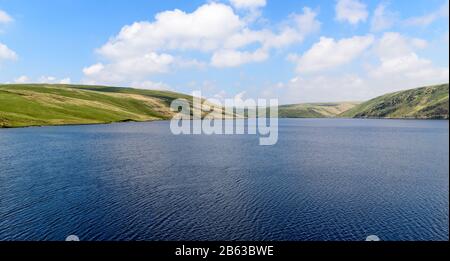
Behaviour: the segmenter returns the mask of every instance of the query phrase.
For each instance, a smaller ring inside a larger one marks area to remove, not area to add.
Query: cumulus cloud
[[[428,43],[422,39],[408,38],[398,33],[390,32],[384,34],[377,44],[376,50],[379,58],[379,62],[378,66],[374,67],[369,70],[369,75],[374,78],[393,78],[409,80],[421,82],[444,82],[448,81],[449,75],[449,69],[436,67],[433,65],[432,61],[418,57],[420,56],[414,50],[425,48]]]
[[[101,55],[108,58],[120,58],[150,52],[173,50],[191,50],[210,51],[216,49],[231,35],[243,28],[244,24],[229,6],[216,3],[210,3],[200,7],[192,13],[187,13],[180,10],[167,11],[157,14],[154,22],[137,22],[123,28],[118,35],[98,50]]]
[[[234,67],[243,64],[253,62],[265,61],[268,57],[268,53],[261,49],[259,49],[254,52],[243,52],[232,50],[227,50],[219,51],[214,54],[212,58],[212,65],[218,67]]]
[[[375,10],[373,16],[371,20],[371,31],[375,32],[382,31],[386,30],[392,27],[398,18],[398,14],[388,10],[388,3],[385,3],[385,2],[378,5]]]
[[[304,7],[302,14],[292,14],[289,21],[289,25],[283,27],[279,32],[275,33],[269,30],[264,30],[256,31],[245,29],[231,36],[224,44],[224,48],[213,53],[211,64],[216,67],[233,67],[248,63],[264,61],[270,57],[269,53],[271,49],[277,49],[286,47],[298,42],[302,42],[306,36],[318,31],[320,28],[321,24],[316,18],[317,14],[309,8]],[[260,48],[252,52],[246,51],[239,51],[235,50],[254,43],[260,44]]]
[[[178,60],[172,55],[166,52],[176,51],[180,52],[187,51],[198,51],[208,53],[221,47],[228,37],[242,29],[244,25],[239,16],[235,14],[232,8],[226,5],[217,3],[209,3],[200,7],[192,13],[187,13],[180,10],[167,11],[159,13],[155,16],[155,21],[151,22],[146,21],[134,23],[123,27],[120,33],[96,51],[106,62],[94,64],[83,69],[85,77],[84,82],[88,83],[115,84],[123,84],[138,80],[145,82],[150,75],[168,72],[172,66],[179,65],[183,67],[200,63],[193,61],[189,62],[183,59]]]
[[[234,7],[238,9],[251,9],[264,7],[266,4],[266,0],[230,0],[230,2],[233,6]]]
[[[289,59],[297,64],[297,72],[301,74],[306,73],[313,73],[334,68],[349,63],[359,56],[370,47],[374,40],[373,36],[369,35],[367,36],[357,36],[350,38],[348,38],[337,41],[333,38],[321,37],[319,42],[315,44],[302,56],[290,55]]]
[[[361,22],[365,22],[369,15],[366,5],[358,0],[337,0],[336,8],[336,19],[341,22],[347,22],[353,25],[355,25]]]
[[[271,98],[278,97],[281,104],[289,104],[315,102],[331,102],[354,101],[362,101],[367,99],[372,94],[364,79],[355,74],[335,75],[316,75],[308,77],[296,77],[285,83],[279,83],[263,91],[266,92],[266,98]]]
[[[287,22],[274,31],[266,29],[256,30],[251,30],[249,22],[241,18],[230,6],[219,3],[209,3],[201,6],[190,14],[180,10],[167,11],[157,14],[153,22],[146,21],[138,22],[123,27],[119,33],[96,51],[102,58],[102,62],[88,66],[83,69],[85,83],[120,84],[129,83],[136,80],[145,81],[154,74],[170,72],[172,68],[203,67],[207,64],[217,67],[235,67],[246,63],[261,62],[269,58],[271,49],[283,48],[292,44],[303,41],[306,36],[320,29],[320,23],[316,18],[317,14],[309,8],[304,8],[302,14],[292,14]],[[242,8],[261,7],[265,5],[265,1],[234,1],[233,6]],[[195,59],[185,59],[182,55],[189,52],[199,52],[211,57],[209,62],[199,61]]]
[[[17,55],[14,51],[10,49],[4,44],[0,43],[0,62],[4,60],[15,60],[17,59]]]
[[[321,74],[306,74],[300,71],[296,77],[286,82],[267,87],[261,92],[271,97],[279,97],[281,103],[315,102],[338,101],[364,101],[380,95],[401,90],[445,82],[449,82],[449,68],[436,66],[433,62],[420,56],[417,51],[428,46],[427,41],[417,38],[411,38],[396,32],[387,32],[377,39],[366,40],[371,43],[371,48],[364,48],[365,54],[362,59],[358,59],[356,65],[362,70],[349,73],[334,73],[330,68],[321,70]],[[333,52],[323,52],[329,55],[310,55],[318,60],[327,60],[330,56],[333,61],[343,60],[333,56]],[[332,41],[327,38],[328,45],[345,49],[341,41]],[[320,50],[319,44],[309,50]],[[365,41],[353,39],[355,43]],[[370,36],[365,36],[370,39]]]
[[[302,14],[292,14],[286,26],[282,27],[279,32],[275,32],[265,29],[256,31],[245,28],[229,36],[224,43],[223,48],[232,49],[238,49],[254,43],[259,43],[264,49],[277,48],[282,48],[290,45],[294,43],[303,41],[305,37],[320,30],[321,24],[317,19],[317,13],[312,10],[312,9],[305,7]]]
[[[0,24],[4,24],[9,23],[13,21],[13,19],[9,14],[4,11],[0,9]]]

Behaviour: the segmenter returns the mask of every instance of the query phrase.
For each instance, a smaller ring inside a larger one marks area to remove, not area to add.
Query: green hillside
[[[331,118],[335,117],[359,104],[355,102],[344,102],[342,103],[315,103],[303,104],[287,105],[279,106],[279,117],[282,118]]]
[[[192,104],[192,96],[166,91],[141,90],[137,89],[100,86],[29,84],[7,84],[0,86],[0,128],[53,125],[87,124],[106,123],[130,121],[145,121],[170,119],[173,115],[170,109],[170,105],[173,100],[180,98],[187,99]],[[316,103],[279,106],[279,118],[324,118],[341,117],[364,118],[408,118],[431,119],[448,119],[449,97],[449,88],[447,83],[442,85],[426,87],[389,94],[382,96],[361,104],[352,102],[336,103]],[[230,117],[234,115],[226,115]]]
[[[170,119],[173,114],[170,110],[170,104],[174,99],[181,98],[192,100],[191,96],[165,91],[154,91],[123,88],[96,86],[62,85],[34,84],[14,85],[0,85],[0,127],[16,127],[52,125],[109,123],[128,121],[144,121]]]
[[[410,118],[419,119],[449,119],[449,85],[446,84],[425,87],[388,94],[371,100],[361,104],[341,114],[342,117],[357,118],[391,118],[406,119]]]

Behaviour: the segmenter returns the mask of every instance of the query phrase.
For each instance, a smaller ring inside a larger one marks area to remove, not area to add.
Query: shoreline
[[[97,123],[79,123],[67,124],[41,125],[19,126],[0,126],[0,130],[13,129],[39,128],[48,127],[55,127],[78,126],[84,126],[107,125],[115,124],[132,123],[140,123],[159,122],[170,121],[170,119],[157,119],[155,120],[138,121],[130,120],[126,120],[113,122]],[[320,120],[324,119],[331,120],[339,119],[354,120],[394,120],[415,121],[449,121],[449,119],[437,118],[428,118],[430,119],[424,118],[348,118],[344,117],[340,118],[341,117],[317,118],[290,118],[287,117],[283,118],[278,118],[279,120],[284,119],[292,119],[290,120],[301,119]]]

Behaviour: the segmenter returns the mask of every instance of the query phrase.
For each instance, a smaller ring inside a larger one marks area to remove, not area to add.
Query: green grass
[[[17,127],[51,125],[85,124],[108,123],[126,121],[139,121],[162,120],[171,118],[173,114],[170,110],[170,104],[174,99],[183,98],[193,100],[190,96],[173,92],[144,90],[98,86],[31,84],[16,85],[0,85],[0,127]]]
[[[170,104],[174,99],[183,98],[189,101],[192,108],[192,96],[166,91],[158,91],[102,86],[64,85],[34,84],[7,84],[0,86],[0,128],[54,125],[87,124],[93,124],[129,121],[145,121],[170,119],[174,114],[170,109]],[[426,87],[384,95],[367,102],[360,104],[354,102],[332,103],[316,103],[279,106],[279,118],[323,118],[344,117],[367,118],[408,118],[431,119],[448,119],[448,103],[449,89],[448,84]]]
[[[380,118],[413,119],[449,119],[449,84],[443,84],[439,85],[418,88],[384,95],[359,105],[341,114],[340,117],[361,118]]]
[[[352,108],[359,104],[356,102],[343,102],[341,103],[315,103],[301,104],[287,105],[279,106],[279,117],[282,118],[331,118],[336,117],[340,114]]]

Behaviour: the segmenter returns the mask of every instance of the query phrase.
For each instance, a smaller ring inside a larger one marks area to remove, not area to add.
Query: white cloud
[[[87,67],[83,69],[83,73],[87,76],[90,76],[95,75],[99,73],[104,69],[104,65],[102,63],[98,63],[91,66]]]
[[[448,18],[449,14],[449,1],[447,0],[439,9],[428,14],[422,16],[414,17],[407,19],[404,23],[407,25],[414,26],[418,26],[425,27],[431,24],[437,20],[441,18]]]
[[[0,63],[3,60],[15,60],[17,59],[17,55],[14,51],[10,49],[4,44],[0,43]]]
[[[218,67],[235,67],[246,63],[255,62],[265,61],[268,57],[268,53],[261,49],[259,49],[254,52],[243,52],[232,50],[224,50],[216,52],[213,56],[211,62],[213,66]]]
[[[174,62],[177,67],[182,68],[191,68],[204,69],[207,65],[207,63],[200,61],[196,59],[185,59],[181,57],[177,57]]]
[[[303,37],[309,34],[314,33],[320,30],[321,24],[317,19],[317,12],[316,12],[311,9],[307,7],[303,7],[303,14],[293,14],[292,17],[296,24],[299,32]]]
[[[167,53],[173,51],[181,52],[190,51],[210,52],[222,47],[224,42],[231,36],[244,28],[244,24],[239,17],[234,13],[232,8],[226,5],[217,3],[209,3],[200,7],[192,13],[187,13],[180,10],[167,11],[156,14],[154,22],[138,22],[123,27],[119,34],[113,38],[100,48],[97,51],[106,62],[98,63],[83,69],[85,77],[84,82],[92,84],[129,84],[135,81],[148,81],[148,77],[155,74],[168,72],[172,66],[186,67],[190,65],[195,66],[202,64],[198,61],[179,58]]]
[[[366,5],[358,0],[337,0],[336,8],[336,19],[341,22],[347,22],[351,24],[355,25],[361,22],[365,22],[369,15]]]
[[[67,77],[68,78],[64,78],[59,81],[60,84],[71,84],[71,79]]]
[[[58,79],[57,77],[51,76],[40,76],[36,82],[40,83],[53,84],[69,84],[71,83],[71,79],[70,78],[66,78]],[[27,76],[27,80],[29,80],[28,78]]]
[[[190,14],[180,10],[168,11],[157,14],[153,22],[143,21],[124,26],[118,34],[97,50],[103,61],[83,69],[84,77],[83,82],[91,84],[129,84],[135,81],[146,81],[155,74],[170,72],[175,68],[197,67],[202,69],[207,64],[217,67],[233,67],[248,63],[261,62],[269,58],[271,49],[282,48],[304,40],[306,36],[320,29],[320,22],[316,20],[317,13],[308,8],[304,8],[302,14],[292,14],[289,19],[275,31],[264,29],[251,31],[249,22],[237,15],[230,6],[218,3],[209,3],[201,6]],[[210,62],[205,62],[190,58],[186,59],[182,54],[200,52],[206,55],[210,55]],[[247,2],[245,6],[263,6],[255,2]],[[244,7],[244,2],[240,2],[240,6]]]
[[[15,81],[12,82],[20,84],[26,83],[29,83],[30,81],[30,80],[27,76],[23,75],[24,76],[21,76],[13,80]]]
[[[230,2],[235,8],[240,9],[251,9],[260,8],[266,6],[266,0],[230,0]]]
[[[39,83],[52,83],[56,82],[57,78],[56,80],[56,77],[50,76],[41,76],[38,80]]]
[[[449,77],[449,71],[448,67],[446,68],[435,67],[431,61],[426,59],[420,58],[416,52],[415,54],[415,49],[421,49],[427,47],[427,42],[421,39],[412,38],[408,38],[398,33],[391,33],[385,33],[378,43],[376,49],[380,62],[378,66],[369,69],[369,76],[380,79],[387,78],[391,79],[391,81],[401,81],[401,79],[412,82],[416,80],[416,84],[420,85],[428,83],[447,82]]]
[[[242,29],[244,25],[240,19],[229,6],[216,3],[210,3],[200,7],[192,13],[186,13],[180,10],[167,11],[157,14],[154,22],[137,22],[129,26],[125,26],[118,35],[98,50],[101,55],[110,59],[128,57],[131,55],[139,55],[143,53],[171,50],[191,50],[210,51],[218,48],[231,35]]]
[[[109,84],[120,83],[126,80],[135,80],[144,78],[150,74],[161,73],[166,73],[169,69],[170,65],[174,63],[175,58],[167,54],[158,54],[153,52],[139,56],[134,56],[127,58],[125,57],[105,65],[101,63],[98,63],[83,69],[83,72],[86,77],[85,81],[94,84]]]
[[[373,36],[370,35],[366,36],[357,36],[337,41],[332,38],[321,37],[319,42],[315,44],[302,56],[290,55],[289,59],[292,61],[297,63],[297,72],[302,74],[305,73],[314,73],[344,65],[349,63],[359,56],[370,47],[374,40]]]
[[[426,47],[427,43],[425,40],[417,38],[412,38],[406,37],[396,32],[388,32],[383,34],[383,36],[378,41],[375,49],[377,54],[380,59],[388,59],[406,56],[412,53],[416,49],[422,49]]]
[[[325,71],[319,74],[300,74],[286,83],[278,83],[260,91],[267,96],[280,98],[281,103],[341,101],[364,101],[388,93],[411,88],[447,82],[449,81],[449,68],[436,66],[432,61],[421,57],[415,51],[427,47],[428,43],[424,40],[416,38],[411,38],[395,32],[389,32],[383,34],[379,39],[373,40],[372,48],[366,48],[366,54],[358,62],[361,66],[362,72],[348,73]],[[324,55],[318,55],[317,60],[326,60],[329,55],[333,61],[333,56],[331,51]],[[332,46],[339,46],[338,42],[330,41]]]
[[[58,79],[57,77],[51,76],[42,76],[40,77],[36,80],[34,80],[25,75],[23,75],[13,80],[13,82],[18,84],[33,83],[38,83],[57,84],[69,84],[71,83],[71,79],[67,77],[68,78],[64,78]]]
[[[223,47],[227,49],[238,49],[254,43],[258,43],[261,44],[263,48],[267,50],[273,48],[282,48],[298,42],[302,42],[305,37],[320,30],[321,24],[316,18],[317,17],[317,13],[307,7],[303,8],[303,13],[299,14],[292,14],[287,24],[280,29],[278,34],[266,29],[256,31],[245,28],[234,34],[230,35],[225,42]]]
[[[396,21],[398,16],[397,14],[388,10],[388,4],[386,3],[380,3],[376,8],[373,15],[371,22],[371,31],[377,32],[380,31],[386,30],[392,27]]]
[[[290,18],[290,23],[288,26],[284,26],[278,33],[274,33],[268,30],[254,31],[247,29],[242,30],[241,32],[233,35],[226,41],[224,45],[225,49],[219,50],[213,53],[211,60],[211,64],[216,67],[235,67],[246,63],[261,62],[268,59],[270,50],[274,48],[276,49],[285,47],[297,42],[302,42],[307,35],[317,32],[320,28],[321,24],[316,18],[317,14],[309,8],[305,7],[302,14],[293,14]],[[252,52],[246,51],[239,51],[235,49],[244,47],[253,43],[259,43],[261,47]]]
[[[131,87],[141,89],[160,90],[171,90],[170,86],[162,82],[143,81],[141,82],[135,82],[131,83]]]
[[[13,21],[13,19],[9,14],[2,10],[0,10],[0,24],[4,24],[9,23]]]

